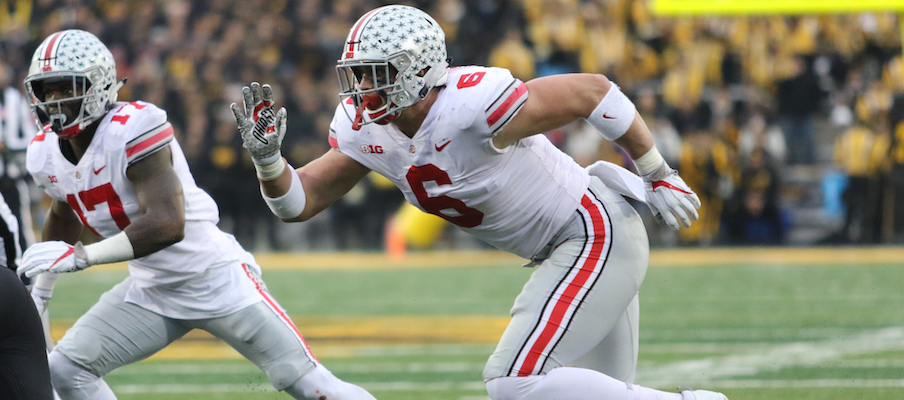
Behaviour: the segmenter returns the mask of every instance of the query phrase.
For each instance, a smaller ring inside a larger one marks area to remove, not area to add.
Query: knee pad
[[[51,381],[54,389],[62,398],[69,399],[116,399],[109,387],[100,377],[80,366],[58,351],[53,351],[48,357],[51,375]]]
[[[542,400],[557,398],[566,392],[569,399],[578,400],[618,399],[628,398],[628,385],[624,382],[617,380],[599,372],[582,368],[563,367],[554,369],[545,375],[537,375],[522,377],[500,377],[487,382],[488,392],[492,400]]]
[[[533,375],[522,377],[500,377],[492,379],[486,382],[487,392],[492,400],[511,400],[527,398],[528,394],[533,391],[536,385],[544,376]]]

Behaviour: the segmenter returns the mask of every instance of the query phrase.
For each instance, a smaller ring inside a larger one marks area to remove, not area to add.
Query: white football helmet
[[[426,13],[414,7],[399,5],[389,5],[369,11],[356,22],[350,31],[337,67],[341,88],[340,99],[344,101],[349,97],[356,108],[356,116],[348,115],[356,128],[368,123],[388,124],[394,120],[402,110],[413,105],[425,97],[432,88],[444,84],[448,65],[444,33],[439,24]],[[360,77],[367,72],[374,81],[374,87],[364,90],[360,88]]]
[[[45,39],[34,53],[24,85],[31,100],[33,114],[38,124],[43,127],[47,125],[63,139],[70,139],[75,137],[96,120],[103,117],[117,99],[117,92],[124,82],[117,82],[116,67],[112,54],[104,44],[94,35],[86,31],[73,29],[54,33]],[[72,97],[45,101],[44,83],[72,82]],[[67,114],[65,108],[78,111]]]

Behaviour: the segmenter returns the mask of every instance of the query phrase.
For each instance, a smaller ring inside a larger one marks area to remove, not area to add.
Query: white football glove
[[[681,224],[686,228],[691,226],[692,222],[698,220],[699,216],[697,210],[702,206],[699,198],[680,177],[676,171],[663,162],[660,167],[653,172],[642,176],[644,181],[647,203],[659,224],[665,224],[675,230],[679,229]]]
[[[269,165],[279,160],[281,156],[280,147],[286,132],[286,111],[284,107],[274,114],[272,88],[266,84],[262,86],[254,81],[250,86],[242,87],[244,111],[239,108],[236,103],[232,103],[230,107],[235,117],[237,125],[243,141],[243,147],[247,149],[251,155],[253,162],[258,165]]]
[[[23,255],[22,259],[22,263],[18,268],[18,273],[27,277],[32,278],[42,273],[48,272],[59,273],[79,271],[84,269],[89,266],[83,245],[79,242],[74,246],[62,241],[48,241],[35,244],[28,248]]]

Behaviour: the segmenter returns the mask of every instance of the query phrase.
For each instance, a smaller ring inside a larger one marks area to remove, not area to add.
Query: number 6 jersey
[[[366,124],[356,131],[346,115],[355,115],[354,106],[345,102],[339,105],[331,125],[330,144],[335,149],[391,180],[398,186],[410,203],[425,211],[442,217],[477,237],[499,248],[526,258],[533,256],[546,245],[576,209],[590,181],[589,175],[569,156],[558,149],[543,135],[530,136],[504,149],[495,148],[491,140],[518,111],[528,97],[526,84],[515,78],[506,69],[477,67],[449,68],[446,82],[417,133],[410,139],[393,125]]]
[[[27,150],[27,168],[38,186],[55,200],[68,203],[84,226],[99,237],[106,238],[117,234],[142,215],[135,190],[126,175],[127,167],[166,146],[171,149],[174,169],[181,183],[185,200],[185,234],[183,240],[155,253],[128,262],[130,273],[135,283],[126,298],[153,311],[176,318],[190,318],[214,311],[222,314],[226,309],[234,311],[240,304],[224,306],[224,299],[204,299],[205,292],[213,295],[212,290],[229,284],[229,272],[213,281],[208,279],[202,284],[190,279],[212,268],[237,260],[249,260],[248,264],[256,267],[250,254],[243,250],[233,237],[217,229],[218,209],[213,199],[196,185],[180,147],[174,139],[173,130],[164,111],[147,102],[118,102],[101,121],[87,150],[77,164],[73,164],[62,154],[59,137],[47,128],[34,138]]]

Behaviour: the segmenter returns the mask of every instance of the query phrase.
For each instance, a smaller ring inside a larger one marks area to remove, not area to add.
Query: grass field
[[[791,400],[904,399],[904,248],[873,248],[869,249],[773,249],[655,252],[641,294],[641,342],[637,384],[671,390],[683,385],[724,391],[731,400]],[[319,359],[339,377],[365,387],[382,400],[488,400],[480,375],[485,361],[506,324],[508,309],[532,270],[519,267],[520,259],[496,253],[442,253],[414,255],[398,263],[374,254],[259,256],[270,290],[292,316]],[[114,371],[105,378],[121,399],[290,399],[288,395],[276,392],[254,366],[205,333],[194,332],[152,358]],[[122,267],[100,267],[61,278],[50,309],[56,339],[107,289],[126,276]]]

